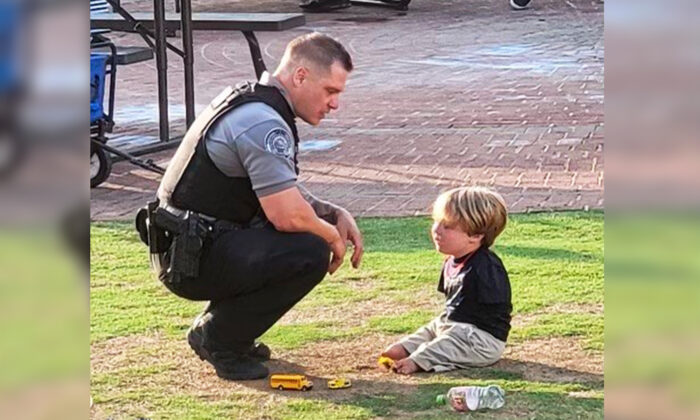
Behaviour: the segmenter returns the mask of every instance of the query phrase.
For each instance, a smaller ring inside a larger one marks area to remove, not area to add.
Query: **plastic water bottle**
[[[495,384],[488,386],[476,386],[454,387],[449,390],[447,394],[437,395],[436,402],[440,404],[445,404],[449,402],[453,409],[460,412],[474,411],[484,409],[500,409],[505,403],[505,393],[503,389]]]

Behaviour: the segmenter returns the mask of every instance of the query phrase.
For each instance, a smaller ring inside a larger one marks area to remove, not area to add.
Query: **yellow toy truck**
[[[307,379],[305,375],[297,374],[276,374],[270,376],[270,384],[271,388],[275,388],[281,390],[287,389],[291,389],[305,391],[309,390],[313,387],[313,383]]]
[[[341,378],[336,378],[328,381],[327,384],[329,389],[336,389],[347,388],[351,387],[351,382],[349,379]]]

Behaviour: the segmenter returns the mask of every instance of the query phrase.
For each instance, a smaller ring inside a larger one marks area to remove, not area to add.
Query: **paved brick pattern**
[[[406,14],[382,8],[354,7],[337,13],[307,15],[307,26],[281,33],[258,33],[268,67],[273,68],[290,38],[314,29],[329,33],[341,39],[352,53],[356,66],[341,101],[341,109],[316,128],[300,123],[302,140],[338,140],[342,143],[328,150],[303,152],[300,158],[303,183],[318,196],[337,203],[362,216],[401,216],[427,213],[434,196],[448,187],[466,184],[490,185],[503,194],[513,212],[561,209],[603,208],[603,4],[596,1],[534,1],[530,11],[510,11],[506,0],[435,1],[414,0]],[[245,40],[239,33],[199,32],[195,34],[196,97],[199,109],[227,85],[254,76]],[[114,141],[158,135],[154,61],[120,68],[117,99],[118,113]],[[92,218],[97,219],[130,218],[137,207],[154,195],[159,177],[124,162],[116,164],[110,180],[92,191]],[[212,2],[195,1],[195,11],[298,12],[296,1]],[[172,132],[183,133],[181,65],[173,54],[169,57]],[[139,45],[139,39],[129,34],[114,38],[121,44]],[[173,150],[151,155],[155,162],[166,164]],[[124,2],[134,9],[148,10],[152,2]]]

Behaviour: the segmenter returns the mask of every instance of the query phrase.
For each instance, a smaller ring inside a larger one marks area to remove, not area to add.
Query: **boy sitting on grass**
[[[446,255],[437,289],[446,295],[446,308],[440,315],[425,326],[386,349],[381,355],[395,360],[394,369],[400,374],[411,374],[420,370],[441,372],[460,368],[487,366],[498,361],[504,350],[510,327],[512,306],[510,285],[507,273],[499,257],[489,249],[506,224],[507,212],[503,198],[495,192],[483,187],[463,187],[450,190],[440,195],[433,206],[432,238],[438,252]]]

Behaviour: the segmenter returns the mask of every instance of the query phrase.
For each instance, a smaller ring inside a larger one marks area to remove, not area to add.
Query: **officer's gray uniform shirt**
[[[296,185],[297,176],[294,164],[295,145],[291,129],[275,110],[262,102],[252,102],[240,106],[218,119],[207,132],[205,138],[208,154],[217,168],[229,177],[249,177],[256,195],[261,197],[285,190]]]

